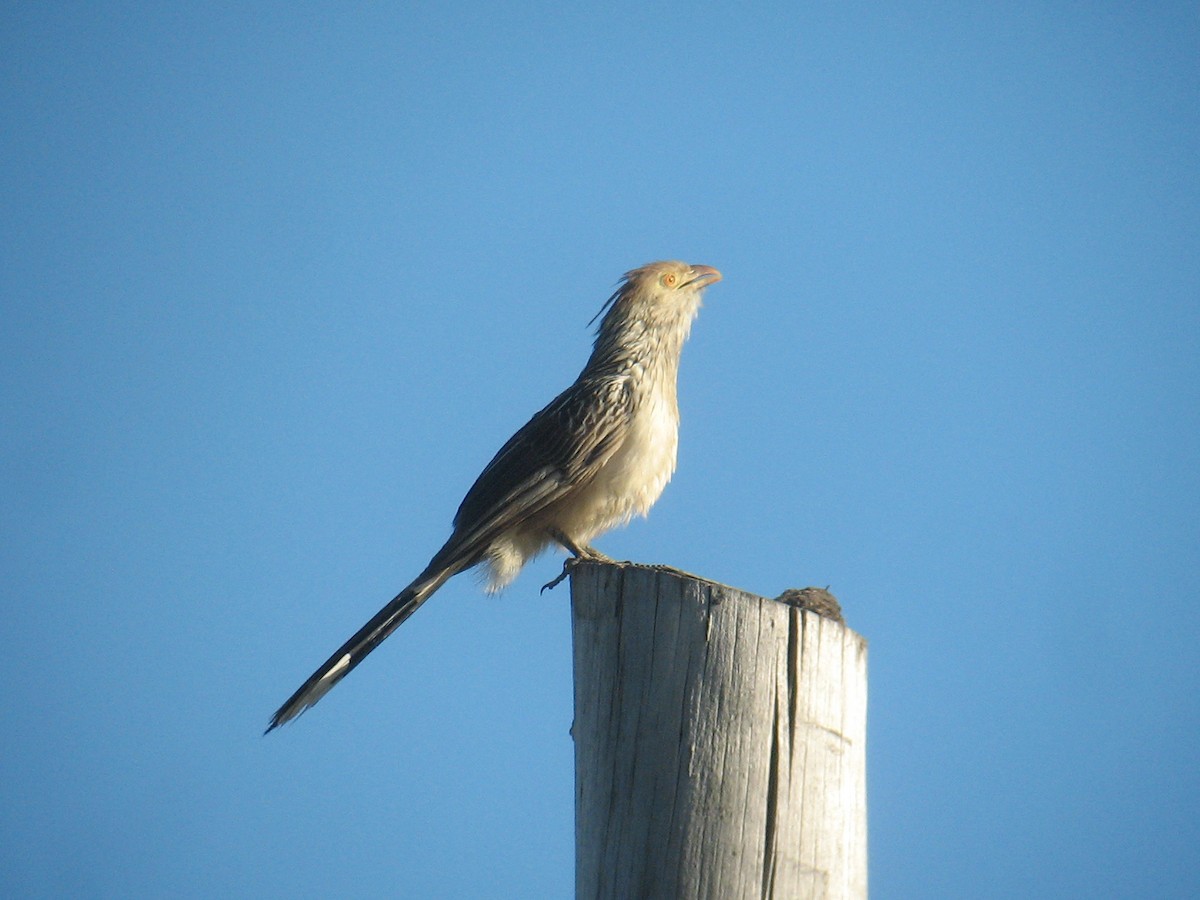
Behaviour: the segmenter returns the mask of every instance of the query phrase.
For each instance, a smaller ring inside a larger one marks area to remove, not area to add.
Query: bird
[[[423,571],[322,664],[271,717],[266,734],[312,707],[454,575],[476,566],[484,566],[487,592],[497,592],[512,582],[526,562],[555,544],[570,554],[554,587],[579,560],[608,560],[591,546],[592,539],[638,515],[645,516],[661,494],[676,468],[679,419],[677,383],[681,352],[700,307],[703,290],[723,277],[715,267],[660,260],[627,272],[592,321],[600,320],[591,354],[576,380],[535,415],[503,445],[467,492],[452,522],[452,533]]]

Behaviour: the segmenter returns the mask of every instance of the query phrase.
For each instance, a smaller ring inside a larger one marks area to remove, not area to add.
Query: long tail
[[[461,567],[444,567],[432,572],[428,569],[415,581],[403,590],[347,641],[274,713],[264,734],[293,719],[315,704],[398,627],[449,578]]]

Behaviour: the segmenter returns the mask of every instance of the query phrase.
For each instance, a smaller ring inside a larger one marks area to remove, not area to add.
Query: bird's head
[[[661,261],[647,264],[625,274],[619,287],[596,316],[605,316],[600,327],[602,332],[610,319],[622,319],[639,318],[650,322],[675,323],[686,328],[700,307],[700,297],[704,288],[720,280],[722,276],[718,269],[703,265],[691,265],[678,261]]]
[[[647,264],[626,274],[625,280],[647,287],[653,286],[665,296],[686,291],[697,292],[722,278],[721,273],[713,267],[701,265],[691,265],[677,261],[664,261]]]

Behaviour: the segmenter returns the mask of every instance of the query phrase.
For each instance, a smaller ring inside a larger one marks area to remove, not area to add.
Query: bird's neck
[[[690,332],[691,324],[699,309],[699,297],[694,304],[654,315],[614,309],[605,319],[584,372],[625,375],[654,384],[668,386],[673,390],[677,377],[682,348]]]

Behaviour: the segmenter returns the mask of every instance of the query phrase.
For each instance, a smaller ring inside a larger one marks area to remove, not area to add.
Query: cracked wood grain
[[[575,701],[577,898],[859,898],[867,896],[865,752],[867,685],[865,640],[830,615],[838,608],[831,595],[814,588],[819,603],[796,602],[797,591],[767,599],[665,567],[586,562],[572,571]]]

